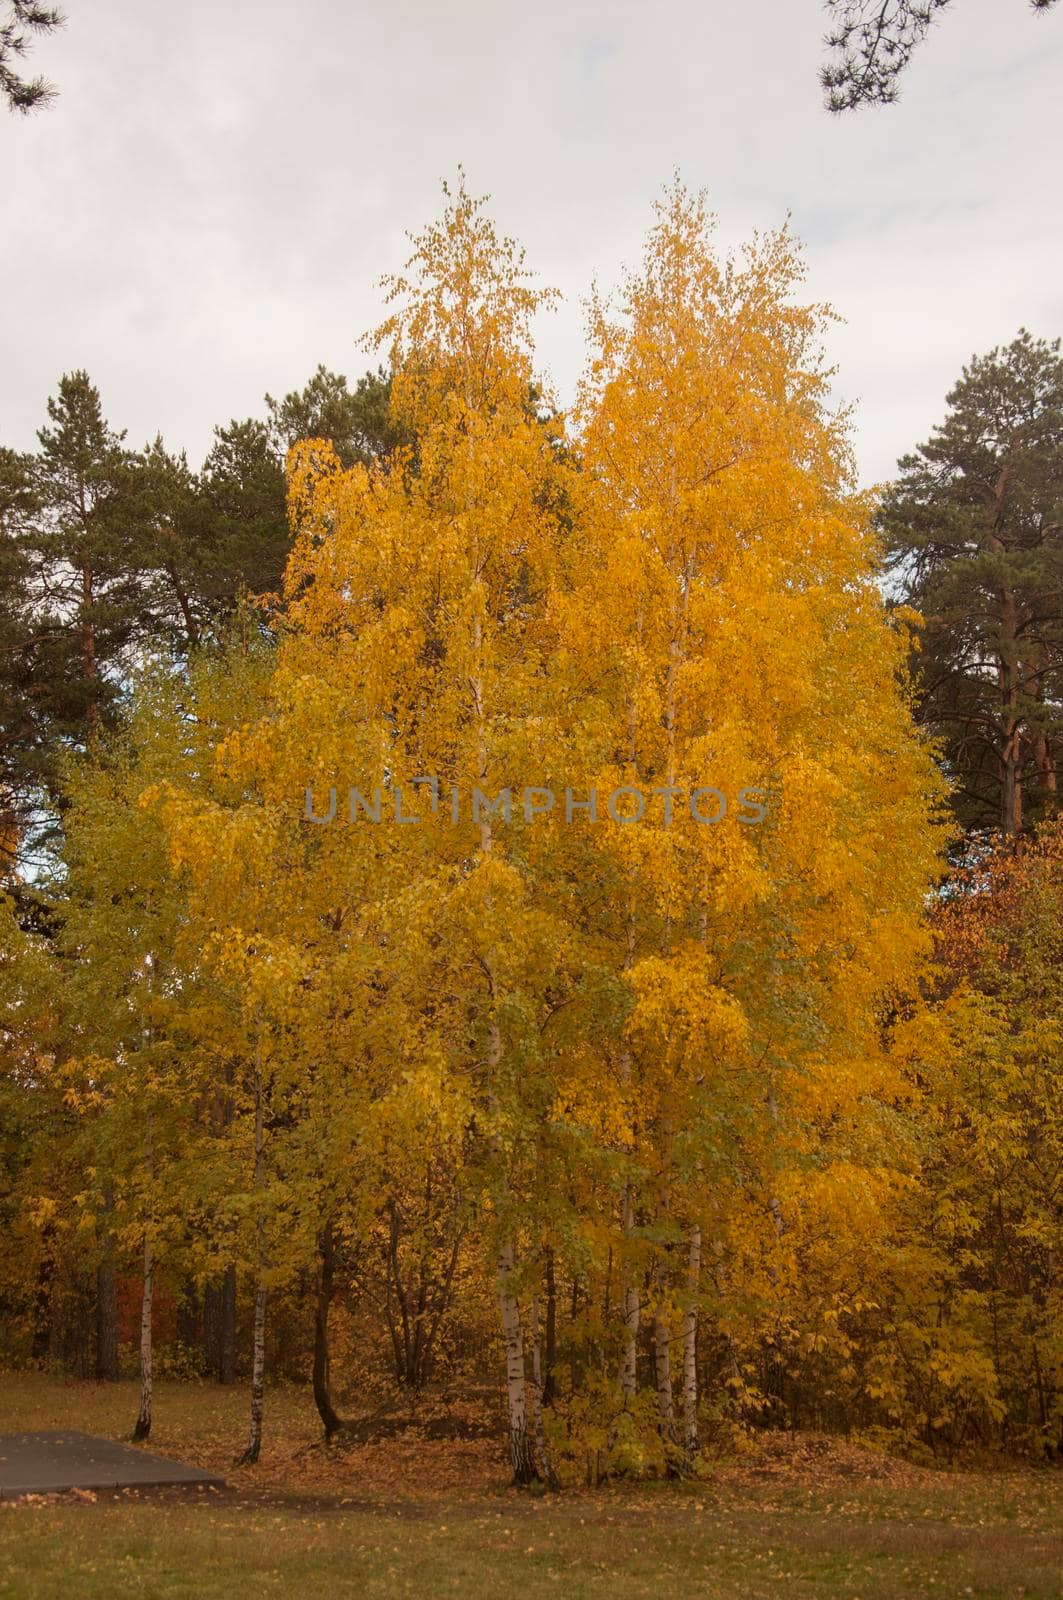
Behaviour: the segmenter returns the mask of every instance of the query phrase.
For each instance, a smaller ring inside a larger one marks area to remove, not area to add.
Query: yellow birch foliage
[[[322,1211],[356,1232],[380,1216],[374,1176],[419,1183],[426,1143],[445,1152],[499,1279],[514,1436],[529,1425],[521,1410],[531,1302],[549,1249],[599,1293],[614,1257],[662,1331],[691,1350],[700,1309],[739,1339],[737,1304],[779,1308],[795,1290],[806,1241],[858,1214],[865,1222],[892,1181],[876,1118],[901,1081],[880,1040],[884,1001],[911,982],[927,947],[919,922],[936,852],[934,769],[912,725],[901,674],[906,642],[883,612],[866,501],[854,491],[844,418],[831,416],[818,345],[828,311],[796,301],[801,265],[786,231],[756,240],[736,262],[716,258],[701,201],[669,190],[618,312],[591,302],[592,357],[571,430],[535,387],[530,320],[549,300],[462,185],[389,287],[393,311],[372,338],[390,349],[394,422],[411,444],[381,462],[344,469],[326,440],[302,441],[288,459],[294,541],[280,641],[264,704],[219,742],[210,794],[170,791],[166,815],[204,957],[232,997],[247,1052],[264,1049],[275,1132],[268,1169],[305,1254]],[[614,1361],[622,1343],[615,1298],[593,1334]],[[523,812],[528,787],[554,793],[538,815]],[[671,1379],[655,1374],[664,1416]]]
[[[880,1041],[883,998],[910,985],[928,946],[920,919],[941,833],[933,818],[940,785],[912,722],[901,673],[907,641],[890,627],[878,589],[868,501],[855,492],[844,418],[830,414],[819,344],[829,310],[794,302],[802,266],[786,230],[757,239],[737,261],[717,258],[702,203],[676,184],[659,204],[641,270],[628,279],[616,315],[595,297],[590,307],[594,351],[580,403],[581,527],[571,588],[561,597],[562,629],[585,712],[572,746],[584,785],[630,785],[651,799],[638,826],[604,821],[584,869],[594,881],[622,880],[626,915],[612,902],[598,922],[632,998],[627,1040],[635,1065],[613,1050],[634,1142],[631,1164],[647,1218],[657,1216],[658,1302],[684,1282],[676,1247],[681,1225],[699,1222],[737,1293],[791,1301],[803,1234],[864,1225],[889,1186],[890,1153],[876,1146],[883,1125],[876,1106],[899,1082]],[[756,825],[738,799],[748,789],[765,809]],[[699,807],[711,824],[693,818],[688,797],[711,785]]]

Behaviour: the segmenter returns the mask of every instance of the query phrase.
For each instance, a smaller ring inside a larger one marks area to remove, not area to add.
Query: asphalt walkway
[[[0,1499],[35,1493],[54,1493],[74,1489],[107,1489],[178,1484],[223,1485],[223,1480],[191,1466],[76,1430],[62,1430],[0,1435]]]

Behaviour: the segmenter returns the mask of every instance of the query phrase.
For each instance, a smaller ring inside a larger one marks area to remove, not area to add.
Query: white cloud
[[[367,364],[353,343],[380,315],[376,279],[404,259],[404,232],[437,212],[440,180],[463,162],[474,190],[491,192],[498,223],[526,243],[530,264],[568,297],[564,311],[543,322],[541,353],[566,398],[582,359],[580,300],[595,275],[607,283],[638,254],[652,198],[677,165],[691,186],[707,188],[725,245],[790,213],[808,254],[810,291],[833,302],[848,321],[831,339],[840,396],[858,400],[858,452],[865,479],[878,478],[941,417],[943,395],[970,354],[1011,338],[1022,323],[1045,335],[1063,331],[1059,170],[1062,123],[1063,14],[1032,17],[1021,1],[969,0],[949,10],[906,74],[899,107],[832,119],[821,108],[816,77],[824,19],[816,0],[542,0],[535,8],[492,0],[395,0],[389,5],[188,0],[180,9],[103,0],[72,7],[64,34],[38,42],[31,65],[57,80],[62,95],[52,110],[1,122],[7,247],[0,260],[5,327],[0,375],[0,440],[28,448],[60,371],[85,365],[100,385],[110,418],[138,442],[157,431],[201,459],[214,423],[261,410],[261,395],[301,384],[319,360],[355,375]]]

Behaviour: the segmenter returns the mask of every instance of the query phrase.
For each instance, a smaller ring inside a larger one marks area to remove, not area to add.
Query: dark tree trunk
[[[182,582],[175,566],[171,562],[166,568],[182,617],[185,629],[187,643],[190,649],[196,649],[200,641],[200,633],[191,608],[190,595]]]
[[[101,1253],[96,1272],[96,1356],[95,1373],[97,1381],[111,1382],[118,1380],[117,1287],[115,1256],[116,1242],[107,1222],[103,1220],[99,1243]]]
[[[218,1382],[224,1385],[233,1385],[236,1377],[236,1265],[229,1263],[220,1280],[207,1286],[204,1293],[204,1343],[208,1369]],[[229,1128],[233,1122],[234,1108],[231,1090],[235,1080],[235,1065],[231,1059],[225,1066],[225,1092],[214,1102],[213,1119],[219,1132]]]
[[[997,643],[997,674],[1003,742],[1000,752],[1001,774],[1001,827],[1005,834],[1016,836],[1023,831],[1023,807],[1022,776],[1024,732],[1019,705],[1020,668],[1019,663],[1019,612],[1015,594],[1008,586],[1000,591],[999,633]],[[1009,467],[1003,466],[994,488],[995,522],[989,537],[989,546],[995,555],[1006,556],[1006,544],[998,531],[1004,520],[1004,498],[1009,476]]]
[[[267,1293],[265,1275],[268,1268],[266,1224],[261,1211],[256,1223],[257,1257],[257,1277],[253,1309],[250,1423],[248,1445],[236,1464],[245,1465],[258,1463],[261,1446],[264,1386],[265,1346],[265,1320]],[[262,1043],[260,1030],[256,1044],[255,1063],[255,1152],[254,1185],[257,1198],[263,1189],[266,1165],[264,1139],[265,1124],[264,1089],[262,1066]]]
[[[555,1264],[553,1248],[548,1246],[545,1250],[545,1281],[546,1297],[545,1338],[542,1403],[547,1406],[552,1402],[555,1392],[556,1326],[556,1291]]]
[[[235,1265],[230,1265],[220,1279],[206,1284],[203,1291],[202,1345],[206,1370],[218,1383],[230,1385],[235,1382],[235,1335],[236,1279]]]
[[[424,1382],[429,1375],[436,1338],[442,1320],[449,1308],[451,1301],[454,1275],[465,1230],[461,1228],[455,1234],[447,1269],[442,1279],[436,1286],[433,1314],[421,1349],[418,1382]]]
[[[313,1367],[313,1389],[314,1399],[328,1440],[344,1425],[335,1409],[331,1400],[328,1335],[328,1315],[333,1294],[334,1278],[335,1243],[331,1223],[326,1223],[319,1240],[320,1271],[315,1308],[315,1329]]]
[[[205,1370],[210,1377],[217,1379],[220,1368],[221,1289],[218,1283],[206,1282],[203,1289],[202,1338],[202,1351]]]
[[[195,1282],[191,1279],[186,1279],[182,1287],[181,1297],[177,1308],[176,1331],[178,1343],[186,1350],[194,1350],[199,1338],[199,1298]]]
[[[52,1330],[52,1291],[55,1269],[54,1253],[55,1225],[49,1221],[43,1228],[34,1302],[33,1325],[31,1344],[31,1360],[37,1364],[43,1364],[50,1354]]]
[[[81,574],[82,596],[82,675],[91,692],[86,709],[87,741],[90,751],[94,746],[99,720],[99,707],[96,692],[97,667],[95,630],[93,621],[94,589],[94,575],[91,566],[85,564]]]
[[[417,1265],[416,1288],[413,1282],[413,1269],[403,1268],[400,1251],[404,1228],[403,1219],[395,1200],[388,1201],[389,1229],[386,1249],[387,1277],[386,1317],[393,1345],[397,1382],[418,1391],[428,1379],[437,1334],[451,1303],[454,1276],[465,1231],[453,1216],[441,1226],[436,1245],[441,1251],[451,1230],[451,1245],[445,1269],[438,1275],[432,1271],[430,1251],[423,1248]],[[432,1192],[430,1182],[426,1194],[426,1215],[430,1214]],[[397,1319],[392,1307],[393,1298],[398,1311]]]
[[[220,1297],[220,1323],[218,1372],[218,1381],[224,1385],[233,1385],[236,1380],[236,1273],[235,1264],[229,1264],[222,1281]]]

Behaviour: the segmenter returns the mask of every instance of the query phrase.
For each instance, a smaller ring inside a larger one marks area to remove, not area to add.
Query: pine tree
[[[1063,748],[1063,402],[1063,363],[1059,341],[1036,340],[1024,331],[1007,347],[973,359],[948,396],[949,413],[928,442],[900,462],[901,473],[880,512],[896,582],[925,620],[914,662],[921,719],[941,741],[947,773],[954,782],[956,815],[966,828],[998,827],[1012,835],[1057,807],[1059,751]]]
[[[0,451],[0,876],[6,879],[12,874],[24,829],[31,816],[42,741],[41,719],[37,707],[35,654],[39,645],[30,611],[31,562],[21,535],[34,503],[29,460],[6,448]]]
[[[950,0],[894,0],[886,5],[877,0],[824,0],[834,28],[825,41],[833,57],[821,70],[820,77],[828,110],[838,113],[865,105],[894,103],[898,97],[898,82],[914,52],[928,34],[937,16],[950,4]],[[1046,12],[1057,0],[1030,0],[1032,10]]]
[[[265,422],[249,419],[215,428],[215,438],[199,477],[196,537],[196,582],[203,605],[211,615],[225,614],[243,594],[279,593],[291,540],[285,508],[284,471]]]
[[[118,679],[130,646],[140,632],[143,600],[142,571],[138,554],[134,457],[104,419],[99,392],[83,370],[62,376],[57,395],[47,403],[51,425],[39,430],[40,451],[34,462],[34,487],[39,512],[31,535],[37,566],[35,580],[41,591],[40,611],[62,634],[77,683],[72,684],[62,734],[76,743],[91,743],[101,725],[112,717],[119,690]]]
[[[403,439],[403,433],[393,419],[390,407],[390,375],[382,368],[363,374],[352,392],[345,377],[319,365],[302,391],[291,391],[281,401],[265,395],[271,433],[282,459],[298,440],[327,439],[345,468],[360,462],[364,465],[387,456]]]
[[[5,17],[0,23],[0,89],[10,109],[24,114],[51,101],[55,96],[55,87],[40,75],[30,80],[16,73],[14,63],[26,56],[31,35],[50,32],[62,26],[65,20],[57,8],[43,5],[36,0],[4,0]]]

